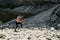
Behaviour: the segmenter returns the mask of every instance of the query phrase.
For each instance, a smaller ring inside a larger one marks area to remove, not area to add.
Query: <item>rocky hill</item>
[[[37,27],[44,26],[42,27],[47,26],[53,27],[57,28],[55,27],[59,28],[56,26],[59,26],[60,20],[59,22],[60,18],[59,20],[60,14],[59,15],[60,11],[59,13],[60,9],[60,4],[58,3],[59,4],[53,3],[49,3],[49,2],[45,4],[40,5],[42,4],[34,5],[30,4],[32,5],[28,5],[30,6],[23,4],[25,5],[20,5],[17,7],[12,8],[14,9],[7,8],[9,7],[6,8],[0,8],[0,21],[4,22],[3,23],[13,20],[11,19],[15,19],[18,14],[22,14],[22,16],[27,17],[25,16],[29,17],[24,20],[23,21],[23,26],[29,25],[30,27],[32,25],[33,26],[39,26]],[[9,2],[7,0],[5,1],[3,2],[8,4],[9,4]],[[10,1],[13,3],[15,1]],[[13,24],[14,22],[10,23]],[[36,0],[34,1],[38,2]],[[38,1],[39,3],[41,2],[39,1]],[[3,6],[5,7],[7,5]],[[29,1],[25,0],[26,1],[28,1],[26,3]],[[2,2],[4,1],[0,1]],[[38,22],[37,20],[38,18]],[[11,24],[10,26],[12,26]],[[17,0],[17,1],[18,1],[19,0]],[[21,0],[20,1],[21,3]],[[22,1],[23,3],[23,0]],[[31,1],[32,1],[33,0],[31,0]],[[46,0],[46,2],[47,2],[47,1]],[[44,3],[44,2],[43,1],[43,3]],[[37,3],[36,2],[36,4],[37,4]],[[10,6],[11,6],[11,5],[10,4]],[[15,25],[16,24],[14,24],[14,25]],[[42,24],[43,24],[43,25],[42,26]],[[7,2],[6,2],[6,1],[7,1]],[[30,24],[31,24],[31,25],[30,25]]]

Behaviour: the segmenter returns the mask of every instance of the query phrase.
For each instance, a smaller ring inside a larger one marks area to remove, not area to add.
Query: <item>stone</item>
[[[5,39],[6,35],[2,34],[0,34],[0,38],[1,38]]]
[[[51,40],[51,38],[46,38],[47,40]]]
[[[50,30],[54,31],[55,30],[54,27],[50,27],[52,28]]]
[[[32,38],[30,37],[26,38],[29,40]]]
[[[58,39],[59,37],[60,39],[60,35],[56,35]]]
[[[56,25],[59,26],[60,26],[60,24]]]

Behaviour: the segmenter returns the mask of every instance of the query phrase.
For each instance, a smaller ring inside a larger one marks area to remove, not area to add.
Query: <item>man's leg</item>
[[[20,23],[21,27],[22,29],[22,23]]]
[[[16,22],[15,33],[16,31],[16,30],[18,27],[18,23]]]

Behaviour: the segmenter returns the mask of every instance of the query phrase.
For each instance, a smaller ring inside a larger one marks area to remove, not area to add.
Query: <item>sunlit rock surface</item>
[[[31,28],[21,28],[18,30],[16,31],[18,32],[14,32],[14,29],[10,29],[6,28],[7,29],[0,30],[0,34],[3,34],[1,35],[0,36],[3,36],[1,37],[0,38],[0,40],[60,40],[60,30],[54,30],[56,29],[51,30],[53,29],[41,28],[43,27],[39,28],[29,27]]]

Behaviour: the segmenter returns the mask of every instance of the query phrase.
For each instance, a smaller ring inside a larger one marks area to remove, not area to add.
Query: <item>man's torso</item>
[[[19,15],[16,19],[17,24],[18,23],[21,23],[22,21],[21,17]]]

